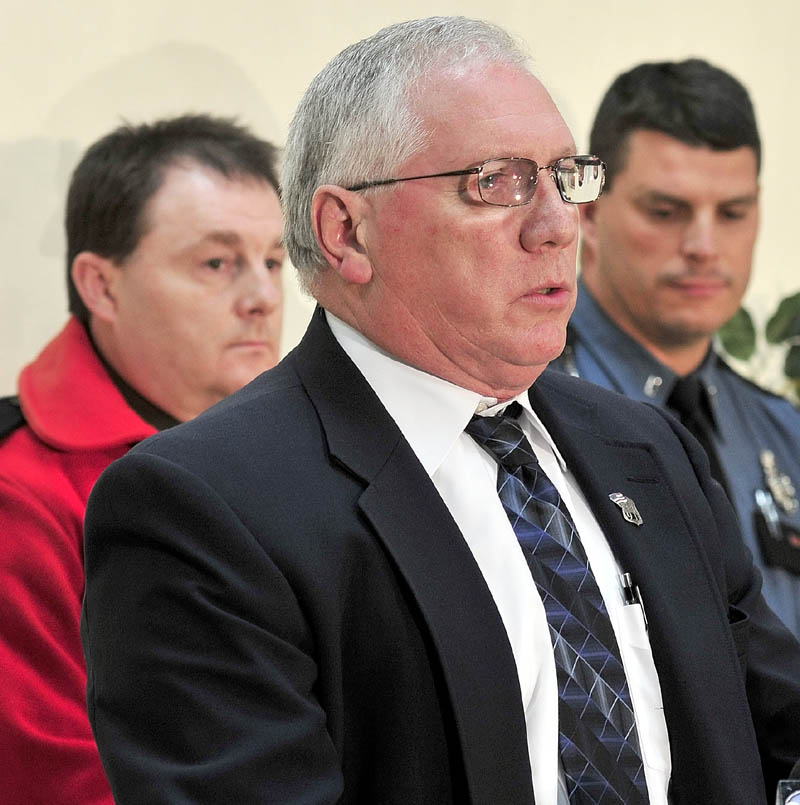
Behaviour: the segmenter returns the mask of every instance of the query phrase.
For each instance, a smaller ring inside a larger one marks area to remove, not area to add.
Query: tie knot
[[[668,405],[680,413],[694,413],[701,405],[704,393],[703,385],[696,374],[692,373],[677,379],[669,396],[668,401]]]
[[[501,414],[494,416],[473,416],[465,430],[479,445],[485,449],[504,467],[511,472],[521,466],[539,464],[536,456],[518,421],[522,408],[518,402],[512,402]]]
[[[703,427],[713,427],[713,415],[707,390],[697,373],[691,373],[685,376],[678,378],[666,402],[667,407],[676,413],[684,424],[695,422],[701,423]]]

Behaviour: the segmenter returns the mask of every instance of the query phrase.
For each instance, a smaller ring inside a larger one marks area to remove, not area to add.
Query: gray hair
[[[313,80],[297,107],[288,135],[281,192],[285,215],[285,244],[305,290],[313,291],[314,281],[327,262],[314,236],[311,213],[312,196],[319,186],[327,183],[345,187],[364,181],[391,177],[392,171],[428,144],[430,136],[413,104],[425,80],[434,76],[455,78],[477,63],[500,63],[527,70],[528,55],[506,31],[490,23],[458,17],[434,17],[391,25],[340,52]]]

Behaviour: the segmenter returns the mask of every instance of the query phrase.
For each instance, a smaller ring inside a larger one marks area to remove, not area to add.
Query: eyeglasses
[[[590,155],[565,156],[546,166],[539,166],[535,161],[520,157],[513,157],[490,159],[473,168],[441,173],[364,182],[345,189],[356,191],[408,181],[451,176],[477,175],[477,187],[480,198],[484,203],[495,206],[512,207],[525,205],[531,202],[537,186],[539,171],[550,170],[562,199],[566,203],[579,204],[595,201],[602,192],[605,179],[605,163],[597,157]]]

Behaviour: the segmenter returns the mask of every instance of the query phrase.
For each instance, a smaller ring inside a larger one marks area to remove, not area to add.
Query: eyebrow
[[[237,232],[230,230],[220,230],[207,233],[200,238],[198,245],[210,242],[217,243],[228,246],[233,247],[242,243],[242,239]],[[282,237],[274,243],[271,247],[285,248],[283,239]]]
[[[213,231],[208,233],[207,233],[200,239],[200,243],[209,241],[224,244],[222,245],[235,246],[241,242],[241,237],[235,231]]]
[[[582,152],[577,150],[577,146],[573,143],[572,143],[554,151],[558,155],[549,159],[541,164],[551,164],[559,159],[570,156],[580,155],[589,153],[588,151]]]
[[[662,203],[666,203],[681,207],[688,207],[692,206],[688,200],[658,191],[646,191],[641,194],[640,199],[644,201]],[[718,202],[717,206],[728,205],[751,205],[756,203],[758,197],[756,193],[750,193],[745,195],[722,200]]]

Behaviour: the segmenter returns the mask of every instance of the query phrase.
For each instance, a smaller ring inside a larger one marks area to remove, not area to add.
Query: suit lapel
[[[751,723],[735,648],[727,626],[728,612],[702,544],[708,535],[704,529],[716,529],[710,507],[698,492],[694,470],[682,450],[667,456],[668,466],[678,468],[667,475],[662,464],[663,456],[646,437],[633,442],[619,436],[630,431],[622,413],[616,432],[606,409],[601,421],[595,404],[587,401],[593,387],[586,382],[586,397],[576,397],[560,382],[543,375],[529,392],[532,404],[553,438],[580,486],[623,571],[629,572],[640,588],[649,623],[649,639],[659,677],[670,739],[674,780],[678,786],[693,786],[683,792],[689,801],[699,801],[708,772],[705,764],[710,752],[725,757],[726,745],[711,748],[721,713],[725,712],[733,734],[751,734]],[[625,520],[619,507],[608,496],[618,491],[635,501],[644,523],[639,527]],[[681,478],[680,463],[686,464]]]
[[[378,398],[332,336],[319,308],[298,351],[297,370],[320,417],[332,459],[365,481],[365,490],[358,504],[390,556],[419,609],[437,653],[452,707],[471,798],[480,802],[531,803],[533,799],[525,726],[516,667],[502,621],[474,558],[429,477]]]
[[[699,496],[695,494],[693,501],[682,501],[669,476],[664,471],[654,445],[647,439],[633,440],[622,438],[607,421],[600,421],[595,404],[569,396],[559,389],[555,394],[544,378],[531,389],[532,404],[558,445],[589,503],[623,571],[629,572],[658,609],[673,610],[676,603],[686,606],[689,611],[712,604],[718,615],[725,616],[726,610],[698,544],[699,535],[691,522],[693,514],[688,507],[691,502],[695,509]],[[641,527],[626,521],[621,508],[610,499],[612,493],[621,493],[634,501],[643,521]],[[677,588],[686,589],[676,601],[673,597]],[[684,454],[683,459],[689,472],[695,475]],[[711,514],[708,508],[696,517]]]

